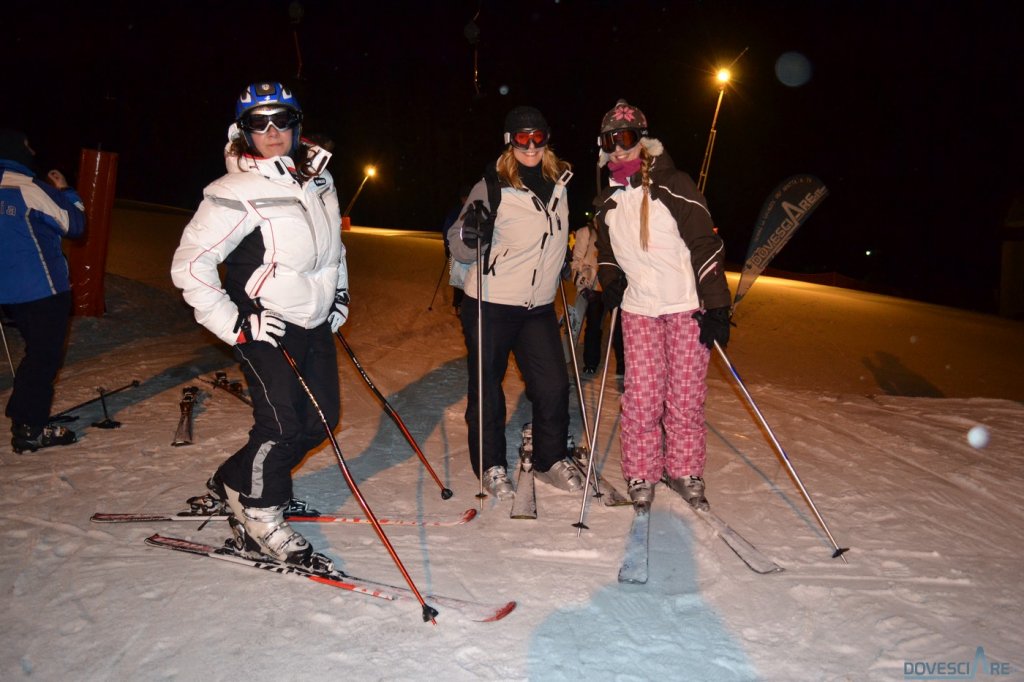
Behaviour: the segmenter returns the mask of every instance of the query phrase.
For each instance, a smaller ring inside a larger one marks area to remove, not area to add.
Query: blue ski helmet
[[[248,85],[240,94],[236,102],[236,120],[250,148],[254,147],[251,135],[243,121],[247,114],[257,109],[264,109],[277,110],[288,109],[295,113],[298,122],[294,126],[293,142],[290,152],[292,156],[298,148],[301,134],[302,109],[291,90],[281,83],[271,82],[261,82]]]
[[[244,114],[257,107],[276,104],[281,106],[290,108],[300,113],[303,110],[289,88],[280,83],[253,83],[245,88],[238,98],[236,105],[236,120],[241,119]]]

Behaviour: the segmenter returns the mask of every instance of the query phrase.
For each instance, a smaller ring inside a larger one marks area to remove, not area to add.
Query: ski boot
[[[21,454],[26,451],[33,452],[47,447],[68,445],[77,441],[77,436],[73,431],[62,426],[51,424],[40,427],[34,427],[21,423],[14,423],[12,427],[12,448],[16,454]]]
[[[189,507],[189,513],[198,516],[211,516],[231,513],[227,506],[225,487],[217,472],[206,481],[207,494],[192,497],[187,500]]]
[[[499,465],[490,468],[485,472],[483,477],[484,485],[488,492],[502,500],[512,499],[515,495],[515,491],[512,483],[507,474],[505,467]]]
[[[654,484],[644,479],[631,479],[628,483],[628,493],[633,504],[636,511],[649,511],[655,493]]]
[[[244,507],[239,498],[239,493],[224,485],[231,516],[229,521],[234,537],[234,545],[245,557],[256,559],[267,558],[283,563],[297,565],[317,573],[327,573],[334,570],[333,562],[323,554],[314,552],[310,543],[285,520],[284,515],[287,503],[266,508]]]
[[[709,504],[704,494],[705,484],[701,476],[684,476],[677,478],[671,478],[666,475],[664,481],[668,486],[671,489],[681,496],[685,501],[697,510],[706,511],[709,509]]]

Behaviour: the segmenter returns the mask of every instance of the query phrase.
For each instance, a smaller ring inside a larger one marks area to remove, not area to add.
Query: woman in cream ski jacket
[[[533,107],[516,107],[505,119],[505,151],[471,191],[462,215],[448,231],[452,255],[466,270],[461,318],[468,354],[469,384],[466,417],[469,428],[469,448],[472,467],[491,493],[506,500],[515,494],[507,473],[505,426],[506,406],[502,386],[510,353],[514,354],[532,407],[533,466],[540,480],[567,490],[582,489],[582,480],[565,456],[568,431],[568,379],[554,302],[566,258],[569,227],[566,185],[572,174],[567,163],[559,159],[548,145],[550,130],[541,113]],[[482,348],[483,382],[483,468],[480,472],[477,378],[478,348]],[[478,280],[480,276],[483,340],[477,338]],[[476,251],[479,236],[483,253],[483,273],[477,272]]]

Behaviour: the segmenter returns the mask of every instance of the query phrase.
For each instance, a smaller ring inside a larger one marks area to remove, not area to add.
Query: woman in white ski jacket
[[[469,430],[469,448],[472,467],[491,493],[506,500],[515,493],[507,474],[505,426],[506,406],[502,385],[510,354],[514,354],[532,409],[533,466],[541,480],[567,490],[582,489],[582,480],[566,457],[568,426],[568,381],[554,301],[566,259],[569,228],[566,184],[572,176],[569,164],[559,159],[548,145],[550,130],[541,113],[533,107],[516,107],[505,119],[505,151],[471,191],[463,213],[448,231],[452,255],[465,269],[465,297],[460,313],[468,353],[469,383],[466,417]],[[478,350],[483,349],[483,468],[480,472],[477,373]],[[483,339],[477,339],[478,278],[482,295]],[[483,273],[477,272],[476,253],[478,238],[484,251]]]
[[[238,100],[225,156],[228,173],[205,188],[203,202],[185,229],[172,263],[172,278],[194,310],[197,321],[234,349],[252,397],[254,422],[247,443],[219,467],[206,484],[215,502],[229,506],[236,543],[244,552],[307,565],[330,563],[284,520],[284,512],[292,497],[291,469],[325,438],[322,422],[278,346],[287,348],[318,402],[332,430],[337,423],[340,407],[337,364],[333,334],[347,317],[349,298],[345,250],[340,237],[341,216],[332,177],[325,169],[330,153],[300,137],[302,112],[292,93],[279,83],[258,83],[248,86]],[[223,283],[217,269],[222,263],[225,274]]]
[[[647,119],[640,110],[621,99],[604,117],[599,138],[601,164],[608,164],[611,185],[595,199],[599,258],[599,277],[604,289],[603,298],[607,308],[620,307],[626,365],[621,422],[622,469],[634,504],[649,505],[653,498],[655,483],[662,479],[692,505],[707,508],[703,479],[706,433],[704,410],[707,365],[715,341],[724,347],[728,343],[730,294],[725,276],[723,243],[714,230],[706,202],[687,174],[675,168],[659,140],[647,137]]]

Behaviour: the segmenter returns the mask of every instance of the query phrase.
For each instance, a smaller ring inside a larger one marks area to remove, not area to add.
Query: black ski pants
[[[48,425],[54,392],[54,382],[63,361],[72,305],[72,295],[69,291],[33,301],[13,304],[5,304],[4,308],[19,330],[25,345],[25,354],[16,371],[12,392],[7,403],[5,413],[12,420],[12,425],[25,424],[37,428]]]
[[[566,442],[569,425],[568,400],[568,378],[560,332],[553,303],[531,308],[483,302],[483,471],[495,466],[507,466],[505,429],[506,403],[502,383],[508,367],[509,353],[513,354],[524,381],[526,396],[532,405],[532,431],[535,468],[545,472],[555,463],[566,456]],[[479,478],[479,425],[477,373],[477,300],[466,296],[461,309],[461,318],[468,355],[469,382],[466,420],[468,425],[471,466]]]
[[[254,423],[246,444],[221,465],[218,473],[226,485],[239,492],[243,506],[260,508],[280,505],[293,498],[291,470],[301,462],[308,452],[327,438],[320,416],[279,349],[265,342],[251,342],[235,346],[234,352],[248,385],[253,404]],[[322,410],[332,432],[338,423],[340,408],[340,392],[336,350],[330,326],[326,323],[310,331],[288,323],[281,343],[291,355]]]

